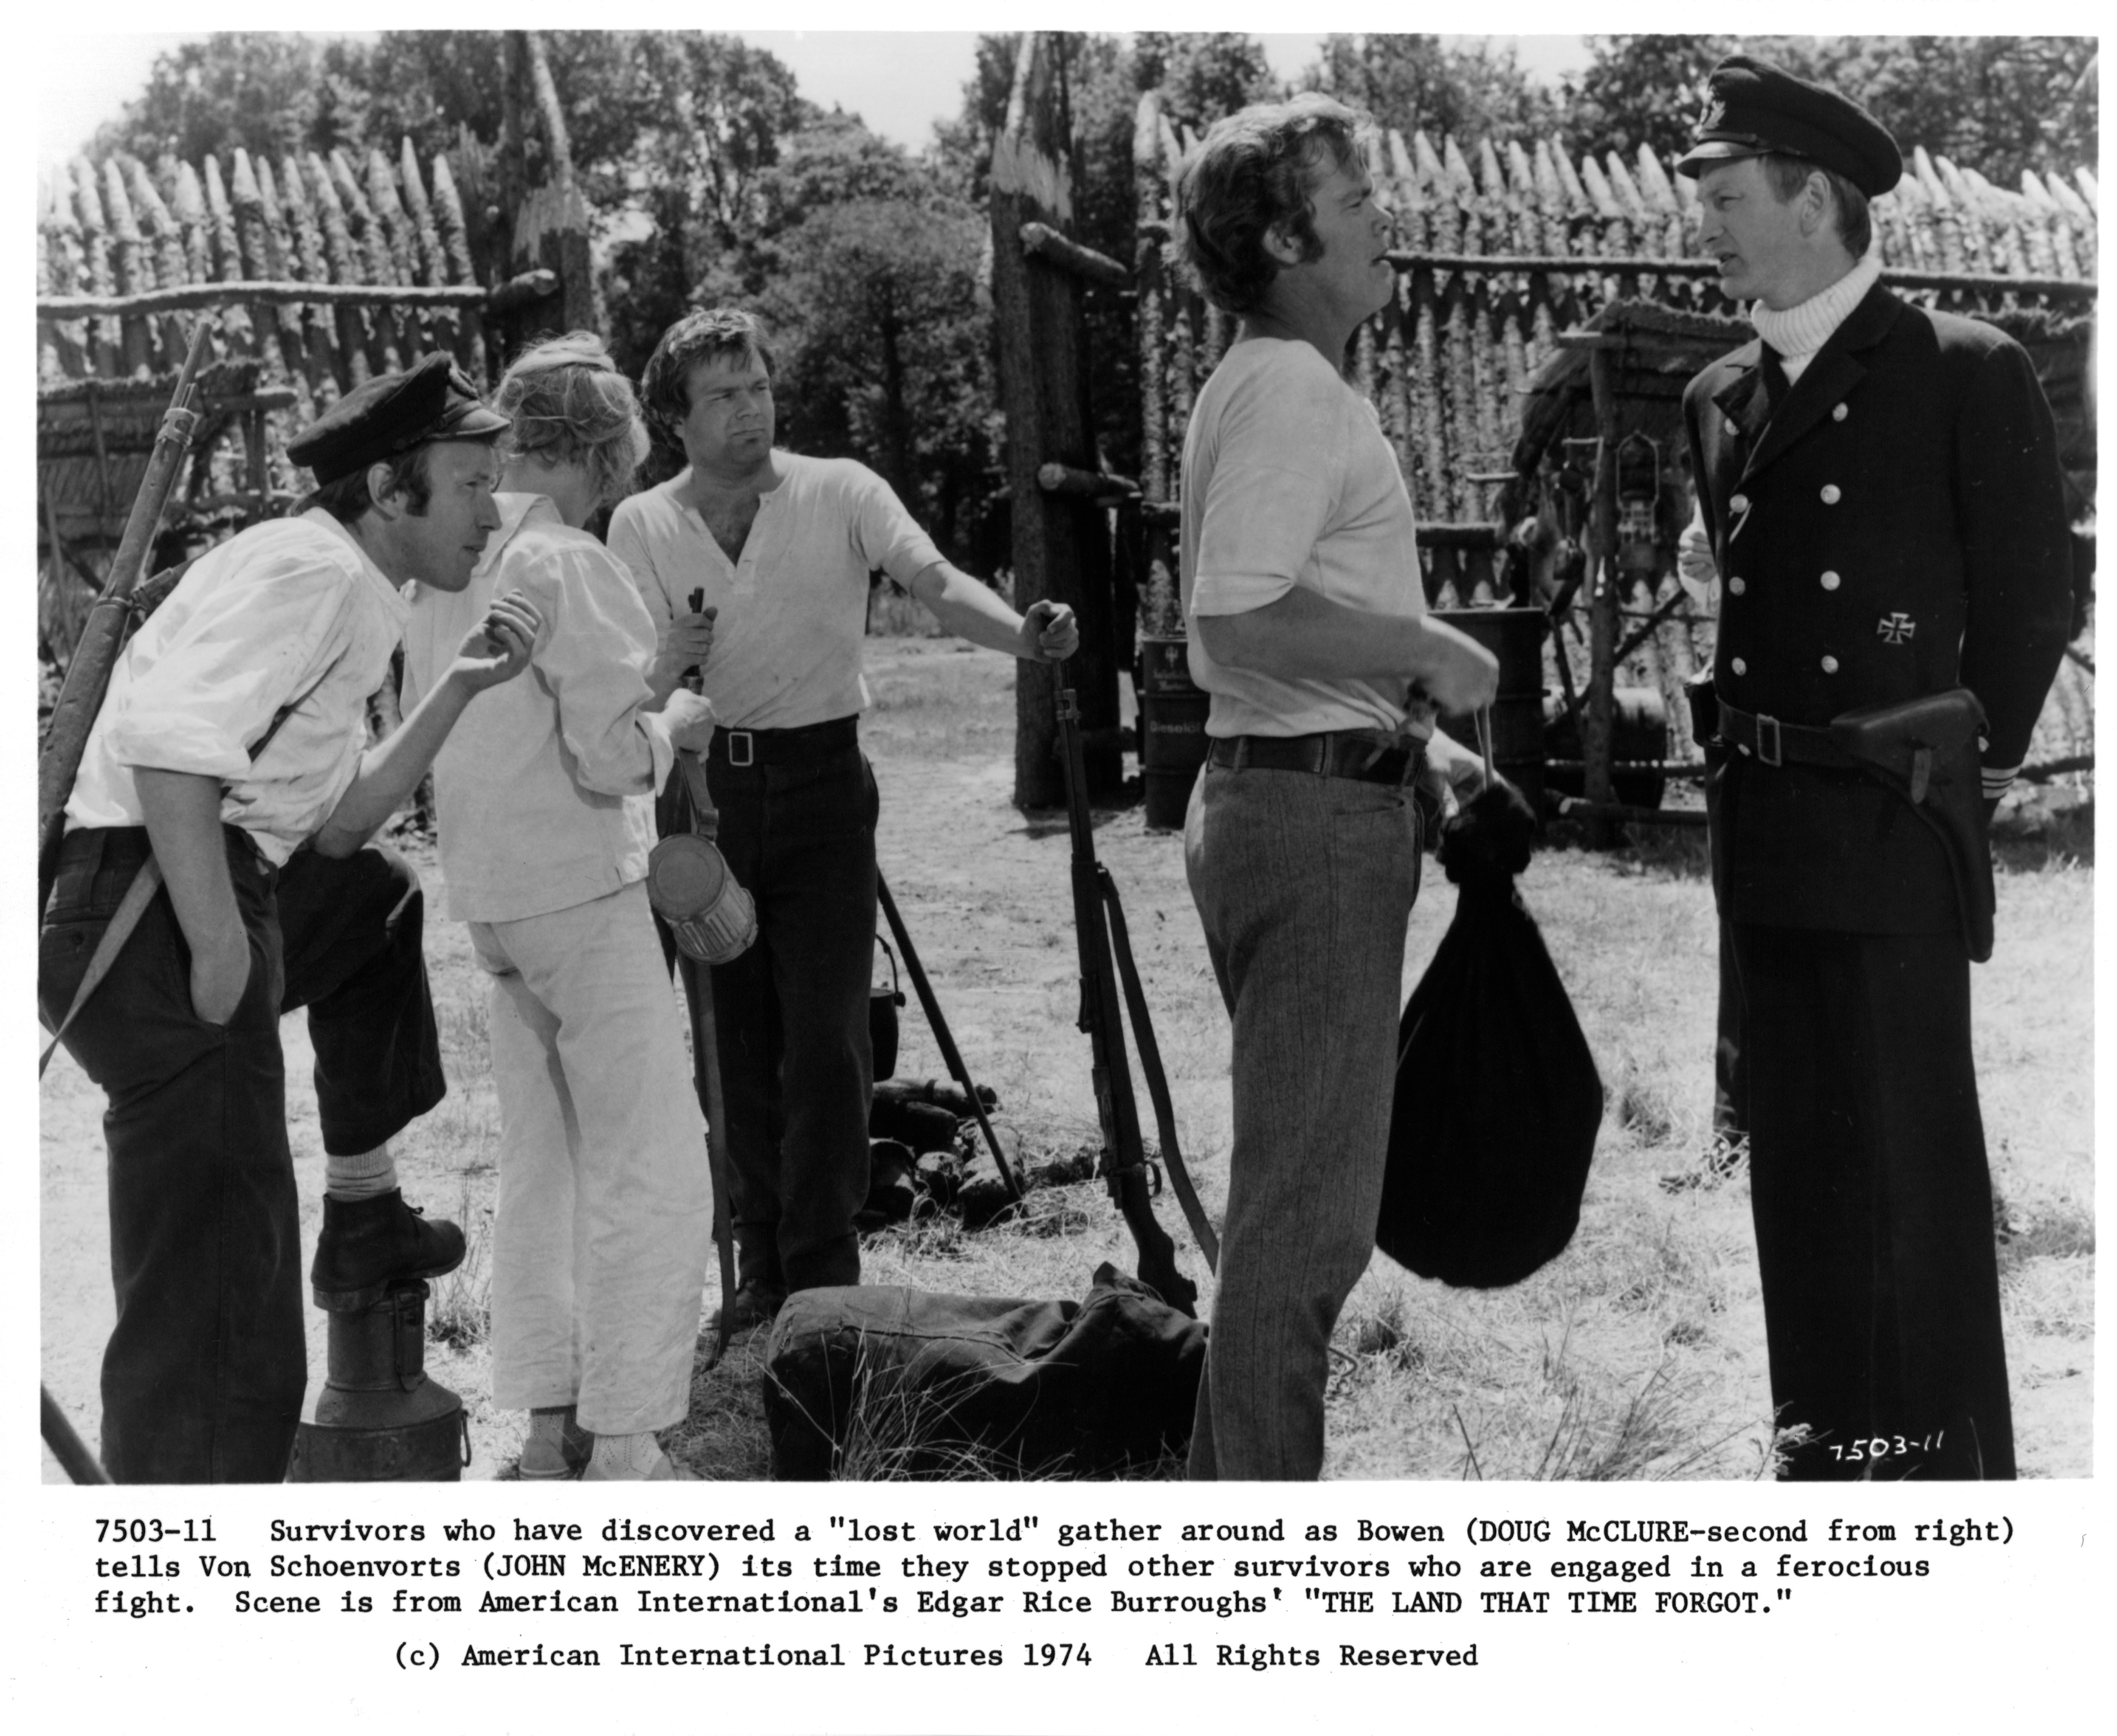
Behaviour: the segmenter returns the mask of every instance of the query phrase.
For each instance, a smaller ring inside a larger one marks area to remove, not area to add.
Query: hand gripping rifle
[[[1156,1117],[1162,1157],[1191,1230],[1211,1270],[1217,1270],[1218,1241],[1182,1162],[1169,1095],[1114,880],[1095,857],[1077,694],[1069,687],[1059,692],[1056,710],[1062,736],[1072,841],[1072,885],[1081,971],[1080,1028],[1091,1038],[1093,1081],[1103,1143],[1100,1170],[1139,1249],[1139,1277],[1173,1307],[1195,1318],[1196,1286],[1177,1270],[1173,1242],[1156,1221],[1151,1202],[1160,1177],[1146,1161],[1123,1037],[1119,984]]]
[[[103,589],[94,604],[71,658],[39,758],[38,779],[39,917],[48,899],[63,830],[63,812],[124,639],[134,592],[199,417],[191,405],[194,381],[214,322],[202,317],[194,326],[188,351]]]

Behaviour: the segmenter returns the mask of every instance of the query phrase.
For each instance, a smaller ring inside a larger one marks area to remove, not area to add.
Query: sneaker
[[[630,1475],[617,1474],[600,1466],[592,1459],[581,1475],[581,1480],[586,1482],[627,1480],[656,1481],[675,1480],[700,1480],[696,1473],[677,1465],[662,1452],[650,1467],[643,1472]]]
[[[465,1256],[464,1232],[452,1221],[425,1219],[419,1208],[408,1205],[397,1189],[369,1199],[347,1203],[325,1196],[323,1222],[310,1273],[314,1304],[325,1310],[357,1312],[378,1304],[391,1285],[431,1278],[454,1271]]]
[[[699,1480],[696,1474],[674,1464],[652,1432],[632,1435],[606,1436],[600,1440],[581,1478],[584,1481],[643,1481]]]

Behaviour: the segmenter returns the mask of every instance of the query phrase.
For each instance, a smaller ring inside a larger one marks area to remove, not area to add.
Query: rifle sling
[[[1179,1149],[1172,1104],[1146,1002],[1129,944],[1128,932],[1115,883],[1105,867],[1095,865],[1099,886],[1109,916],[1111,935],[1128,1016],[1155,1115],[1162,1155],[1183,1212],[1211,1271],[1217,1273],[1219,1240],[1192,1184]]]
[[[40,1052],[38,1074],[41,1080],[60,1041],[96,987],[100,985],[163,882],[159,862],[150,855],[141,865],[103,933],[66,1013]]]

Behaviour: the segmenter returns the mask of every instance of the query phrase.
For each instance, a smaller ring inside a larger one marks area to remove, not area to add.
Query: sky
[[[737,30],[734,33],[773,53],[793,70],[804,97],[858,113],[875,132],[915,150],[928,143],[934,121],[953,117],[960,108],[962,87],[973,74],[976,31]],[[187,39],[185,34],[71,34],[47,30],[37,39],[37,154],[40,162],[63,161],[143,89],[156,55]],[[1585,63],[1588,56],[1581,37],[1549,35],[1514,38],[1525,67],[1547,79]],[[1289,78],[1316,59],[1319,34],[1259,34],[1275,72]]]

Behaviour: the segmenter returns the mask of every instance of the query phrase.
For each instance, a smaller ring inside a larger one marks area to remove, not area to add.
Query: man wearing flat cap
[[[1708,731],[1713,876],[1743,1026],[1753,1197],[1774,1403],[1781,1427],[1799,1429],[1786,1469],[1796,1479],[2009,1478],[2015,1474],[1988,1171],[1971,1049],[1969,965],[1990,952],[1994,884],[1985,825],[2022,760],[2069,632],[2069,535],[2053,420],[2027,354],[1994,326],[1910,304],[1879,284],[1867,204],[1897,184],[1902,160],[1889,132],[1847,97],[1739,54],[1716,67],[1694,147],[1677,166],[1698,181],[1701,246],[1718,261],[1722,293],[1746,302],[1759,336],[1691,381],[1684,408],[1694,481],[1723,592]]]
[[[307,1006],[326,1167],[324,1223],[310,1277],[319,1306],[365,1307],[391,1284],[453,1269],[465,1246],[456,1226],[424,1220],[399,1192],[388,1142],[445,1091],[421,946],[422,897],[410,868],[367,839],[411,792],[472,696],[520,671],[537,627],[534,612],[504,598],[467,636],[446,676],[386,741],[367,746],[366,700],[386,680],[405,616],[399,590],[412,577],[446,591],[463,589],[494,526],[492,438],[505,427],[443,354],[352,391],[288,447],[320,486],[297,515],[256,525],[200,557],[120,655],[67,805],[56,884],[40,934],[39,1005],[85,1073],[105,1090],[115,1325],[102,1365],[102,1460],[118,1482],[276,1481],[284,1476],[306,1383],[297,1193],[285,1121],[281,1013]],[[76,1006],[76,995],[107,930],[119,937],[106,975]]]

